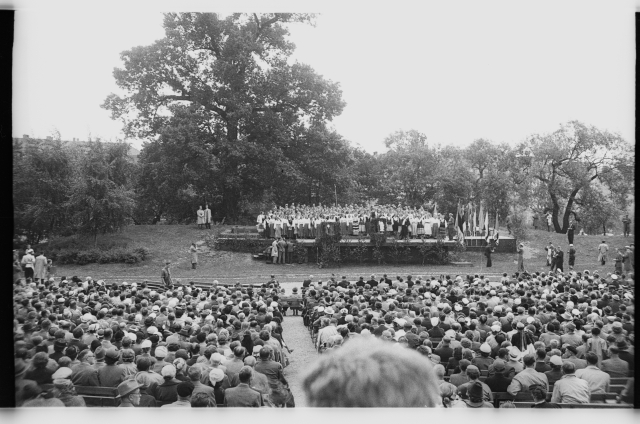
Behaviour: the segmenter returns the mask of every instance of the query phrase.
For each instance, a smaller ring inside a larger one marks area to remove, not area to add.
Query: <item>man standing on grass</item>
[[[573,270],[573,266],[575,265],[575,259],[576,249],[575,249],[573,244],[570,244],[569,247],[569,270]]]
[[[630,233],[630,225],[631,221],[628,214],[625,214],[625,216],[622,220],[624,231],[624,237],[628,237]]]
[[[603,239],[601,243],[598,247],[598,253],[599,251],[598,260],[603,266],[606,264],[607,257],[607,253],[609,249],[608,245],[606,244],[604,240]]]
[[[172,263],[168,260],[165,260],[165,266],[162,270],[161,277],[162,281],[167,288],[171,286],[172,284],[171,276],[170,271],[170,263]]]
[[[211,211],[206,203],[205,207],[204,214],[205,225],[206,229],[211,229]]]
[[[272,264],[277,264],[278,262],[278,244],[279,238],[276,238],[272,243],[271,255],[272,257]]]

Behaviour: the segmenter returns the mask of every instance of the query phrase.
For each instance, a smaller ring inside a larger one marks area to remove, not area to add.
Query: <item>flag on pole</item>
[[[480,204],[479,213],[479,218],[478,216],[479,222],[478,229],[477,229],[481,234],[484,228],[484,215],[482,203]]]
[[[473,214],[472,227],[471,229],[472,235],[475,235],[477,221],[476,210],[476,206],[474,203],[473,208]]]
[[[495,245],[497,246],[499,242],[499,234],[498,227],[499,229],[498,217],[498,213],[496,210],[496,221],[494,229],[494,235]]]
[[[457,226],[460,231],[463,231],[464,224],[465,220],[464,215],[464,206],[461,206],[460,201],[459,199],[458,204],[457,213],[458,215],[457,220],[458,222]]]
[[[484,221],[485,226],[485,230],[488,235],[489,233],[489,216],[488,209],[487,209]]]
[[[434,204],[434,208],[433,217],[437,219],[438,217],[437,208],[437,204]]]

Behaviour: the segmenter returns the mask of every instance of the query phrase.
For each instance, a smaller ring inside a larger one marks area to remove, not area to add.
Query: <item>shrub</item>
[[[118,245],[112,243],[109,249],[92,248],[88,249],[72,248],[63,248],[51,251],[48,256],[56,263],[63,264],[70,264],[85,265],[91,263],[98,263],[102,264],[111,263],[127,263],[131,264],[143,261],[149,257],[149,250],[144,247],[137,247],[132,249],[128,249],[124,247],[113,247]]]

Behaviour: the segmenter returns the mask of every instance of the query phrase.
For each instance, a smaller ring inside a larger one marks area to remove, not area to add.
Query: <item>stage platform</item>
[[[240,239],[257,239],[267,241],[267,239],[260,238],[256,228],[252,226],[235,226],[221,233],[219,237],[223,239],[227,238]],[[516,253],[516,241],[513,237],[501,234],[498,245],[495,249],[495,253]],[[464,241],[466,250],[471,251],[483,251],[487,245],[484,236],[467,236]],[[341,247],[354,247],[358,246],[359,236],[345,235],[340,242]],[[414,239],[398,241],[401,246],[408,246],[412,248],[418,248],[422,243],[422,239]],[[311,247],[315,246],[315,239],[298,239],[297,242],[305,247]],[[458,242],[455,240],[451,241],[443,239],[445,247],[452,247]],[[383,245],[387,247],[393,243],[394,237],[389,235]],[[432,238],[425,238],[424,242],[428,244],[436,244],[438,239]],[[372,246],[371,239],[366,236],[361,240],[369,246]]]

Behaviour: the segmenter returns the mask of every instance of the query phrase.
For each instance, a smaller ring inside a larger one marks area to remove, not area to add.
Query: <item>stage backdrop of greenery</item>
[[[125,134],[146,140],[136,163],[128,157],[126,144],[92,142],[88,151],[80,155],[61,141],[34,143],[23,150],[14,148],[14,174],[15,238],[33,242],[61,234],[97,234],[118,231],[128,224],[195,223],[195,211],[207,201],[215,217],[230,223],[254,223],[256,214],[287,203],[319,204],[372,202],[431,207],[437,204],[438,212],[455,212],[458,203],[482,202],[492,218],[498,213],[503,221],[509,213],[518,223],[531,214],[553,213],[553,230],[565,233],[572,213],[588,233],[610,231],[633,202],[635,147],[618,135],[574,120],[549,133],[533,134],[524,141],[499,144],[479,137],[463,149],[429,142],[427,136],[414,130],[399,130],[386,136],[386,152],[370,153],[353,146],[328,125],[346,106],[339,83],[318,74],[309,66],[291,59],[295,46],[289,35],[289,26],[313,24],[313,14],[234,14],[224,17],[208,13],[168,13],[164,18],[165,37],[150,45],[134,47],[121,53],[123,66],[114,70],[115,81],[123,95],[109,94],[102,106],[123,123]]]

